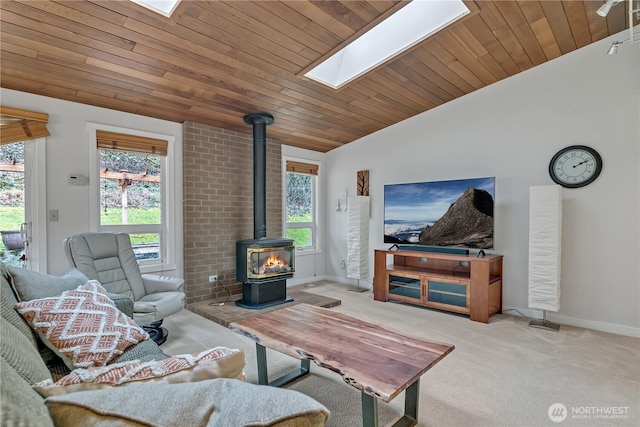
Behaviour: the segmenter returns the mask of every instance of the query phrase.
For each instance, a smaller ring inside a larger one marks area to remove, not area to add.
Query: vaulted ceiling
[[[268,137],[285,144],[325,152],[474,91],[568,53],[627,28],[627,2],[614,7],[605,19],[595,14],[603,0],[492,1],[488,0],[465,1],[472,13],[390,61],[336,91],[303,76],[307,70],[406,3],[395,1],[193,1],[183,0],[169,19],[128,1],[74,1],[2,0],[0,4],[1,87],[179,122],[191,121],[244,132],[251,132],[242,117],[248,113],[267,112],[275,116],[275,123],[268,128]]]

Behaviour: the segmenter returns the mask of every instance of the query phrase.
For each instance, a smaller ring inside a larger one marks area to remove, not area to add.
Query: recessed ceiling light
[[[408,4],[308,72],[305,76],[336,89],[359,76],[394,57],[469,13],[469,10],[461,0],[448,1],[436,0],[413,0]]]
[[[169,18],[173,12],[178,4],[180,0],[129,0],[149,9],[155,12],[163,15]]]

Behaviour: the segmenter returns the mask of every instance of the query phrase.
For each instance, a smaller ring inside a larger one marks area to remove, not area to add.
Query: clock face
[[[549,173],[554,182],[568,188],[576,188],[584,186],[594,181],[600,173],[602,168],[602,160],[600,156],[596,151],[589,147],[580,145],[575,145],[563,149],[554,155],[549,165]]]

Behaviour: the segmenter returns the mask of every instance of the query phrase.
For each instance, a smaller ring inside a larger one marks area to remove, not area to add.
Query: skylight
[[[174,11],[180,0],[130,0],[155,12],[163,15],[167,17],[170,17],[173,11]]]
[[[399,10],[348,45],[308,72],[305,76],[336,89],[379,65],[393,58],[399,54],[466,15],[470,12],[461,0],[446,1],[438,0],[414,0]]]

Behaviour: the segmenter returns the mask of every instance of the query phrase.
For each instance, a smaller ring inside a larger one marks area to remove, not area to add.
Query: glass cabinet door
[[[468,305],[467,294],[467,288],[464,284],[445,282],[447,281],[428,279],[428,285],[427,300],[430,302],[448,305],[467,309]]]
[[[417,276],[413,277],[388,273],[388,281],[389,285],[388,292],[388,298],[412,302],[421,301],[422,297],[421,290],[421,279]]]

